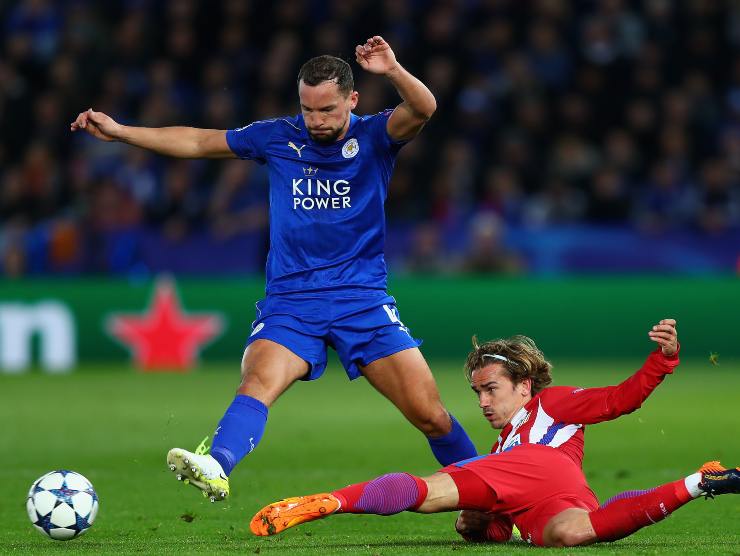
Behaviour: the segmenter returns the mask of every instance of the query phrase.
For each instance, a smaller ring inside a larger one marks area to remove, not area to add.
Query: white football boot
[[[172,448],[167,455],[167,463],[171,471],[175,473],[178,480],[182,481],[186,484],[190,484],[201,490],[203,496],[209,498],[211,502],[224,501],[229,495],[229,480],[220,464],[210,454],[206,454],[205,439],[194,452],[179,448]]]

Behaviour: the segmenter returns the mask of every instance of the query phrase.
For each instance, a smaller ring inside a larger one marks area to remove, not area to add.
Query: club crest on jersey
[[[359,150],[359,144],[356,138],[352,138],[343,145],[342,149],[342,153],[343,157],[348,159],[354,157],[358,154]]]
[[[303,156],[302,155],[301,151],[305,148],[306,145],[302,145],[299,147],[295,145],[291,140],[289,143],[288,141],[288,146],[294,150],[295,150],[299,157]]]

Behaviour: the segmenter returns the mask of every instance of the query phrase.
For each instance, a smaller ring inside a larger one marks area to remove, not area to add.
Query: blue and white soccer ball
[[[98,511],[98,497],[90,481],[81,474],[67,470],[58,470],[47,473],[34,482],[29,491],[26,505],[29,517],[36,530],[52,539],[59,540],[69,540],[85,533],[92,526]]]

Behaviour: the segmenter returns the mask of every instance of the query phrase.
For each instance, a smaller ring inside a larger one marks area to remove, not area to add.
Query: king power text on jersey
[[[349,195],[351,188],[349,181],[343,179],[335,180],[324,180],[309,178],[294,178],[292,181],[293,205],[294,210],[300,208],[304,210],[325,209],[338,209],[351,208],[351,199]]]

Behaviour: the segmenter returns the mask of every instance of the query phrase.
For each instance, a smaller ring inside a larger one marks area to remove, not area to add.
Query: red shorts
[[[536,545],[542,545],[542,534],[545,526],[551,518],[568,508],[581,508],[588,511],[598,509],[598,500],[588,485],[581,468],[566,455],[555,448],[533,444],[524,444],[506,452],[478,457],[445,467],[439,471],[449,473],[458,486],[461,502],[468,500],[491,500],[489,512],[510,515],[526,541]],[[474,483],[462,477],[471,472],[492,489],[494,495],[465,492]],[[456,480],[455,473],[461,474]]]

